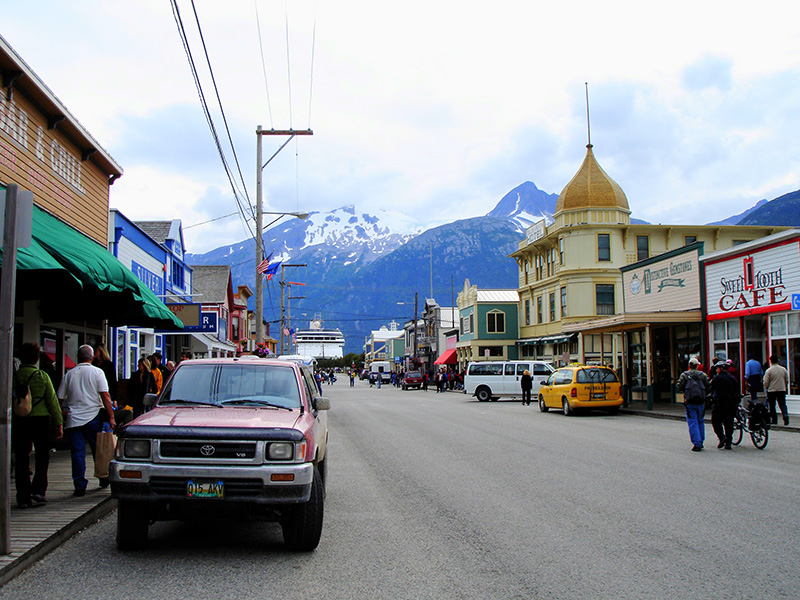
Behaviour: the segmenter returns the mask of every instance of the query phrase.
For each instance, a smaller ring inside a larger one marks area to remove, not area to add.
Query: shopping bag
[[[97,435],[95,454],[95,477],[103,479],[108,478],[109,474],[109,464],[113,457],[116,443],[116,437],[111,431],[100,431]]]

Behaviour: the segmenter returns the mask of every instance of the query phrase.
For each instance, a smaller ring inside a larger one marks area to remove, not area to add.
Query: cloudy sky
[[[264,170],[266,211],[325,211],[350,203],[365,211],[400,210],[426,226],[487,213],[508,190],[529,179],[546,192],[559,193],[582,163],[587,138],[584,82],[589,82],[592,144],[599,163],[624,189],[635,217],[662,223],[708,222],[743,211],[762,198],[771,199],[800,187],[800,23],[794,3],[767,1],[748,6],[698,0],[660,4],[613,1],[455,3],[431,0],[397,3],[344,0],[195,0],[195,7],[244,180],[237,187],[255,203],[255,126],[314,130],[312,137],[296,137]],[[73,0],[69,2],[0,0],[0,33],[126,171],[111,190],[111,205],[134,219],[180,219],[188,226],[234,212],[237,206],[203,113],[169,0]],[[238,178],[190,1],[176,1],[225,154]],[[189,251],[201,252],[248,237],[243,221],[233,217],[185,230]],[[265,160],[286,138],[264,138]]]

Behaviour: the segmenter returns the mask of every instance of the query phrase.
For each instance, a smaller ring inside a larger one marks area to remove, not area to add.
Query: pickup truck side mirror
[[[326,397],[316,397],[315,404],[316,410],[330,410],[330,399]]]

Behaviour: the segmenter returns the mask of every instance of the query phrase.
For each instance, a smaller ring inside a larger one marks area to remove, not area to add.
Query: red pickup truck
[[[310,368],[298,362],[245,357],[230,359],[185,360],[178,366],[158,396],[146,396],[155,406],[120,430],[115,458],[110,465],[111,495],[118,500],[117,545],[121,550],[146,547],[149,522],[220,515],[280,522],[286,545],[293,550],[309,551],[317,547],[321,534],[325,496],[328,399],[321,397]]]

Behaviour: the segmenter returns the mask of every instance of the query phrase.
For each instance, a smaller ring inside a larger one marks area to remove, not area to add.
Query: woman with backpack
[[[693,357],[688,362],[689,369],[680,375],[677,385],[678,391],[683,392],[687,423],[691,440],[693,445],[692,451],[698,452],[702,450],[705,436],[704,418],[706,398],[711,386],[709,378],[705,373],[698,369],[699,361]]]
[[[35,343],[24,343],[20,353],[20,366],[13,377],[15,385],[27,386],[30,391],[31,400],[30,411],[26,416],[14,414],[12,420],[12,446],[15,456],[15,479],[17,504],[21,508],[30,508],[34,503],[41,504],[46,502],[45,496],[48,484],[47,475],[49,464],[51,428],[55,430],[56,439],[61,438],[63,434],[63,421],[61,408],[49,376],[37,367],[40,357],[40,347]],[[32,446],[35,451],[35,469],[32,482],[30,475],[30,455]]]

